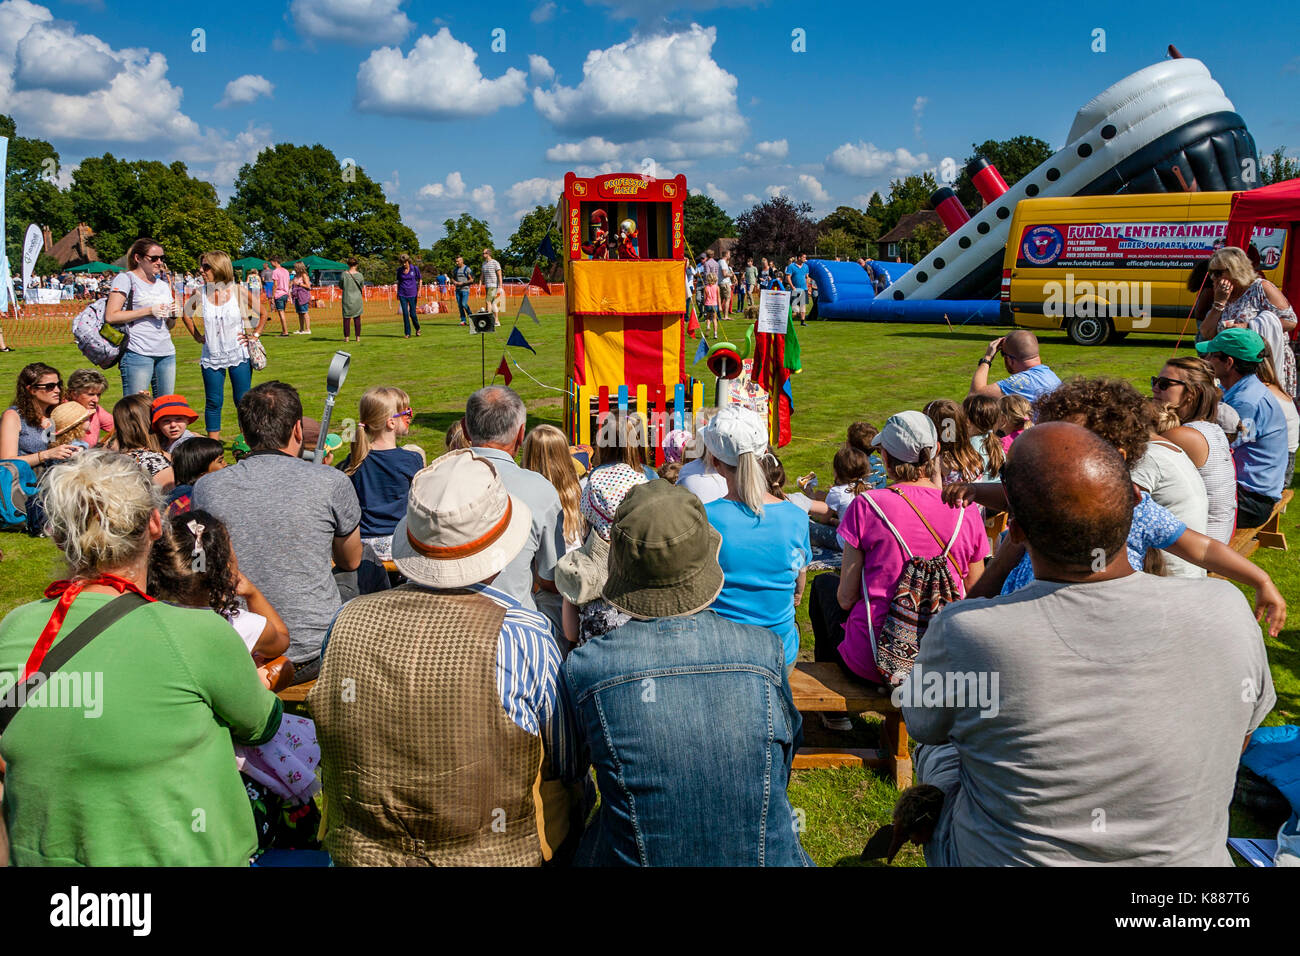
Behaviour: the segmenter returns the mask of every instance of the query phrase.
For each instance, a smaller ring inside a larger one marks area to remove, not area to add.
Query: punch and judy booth
[[[687,376],[685,358],[686,307],[684,217],[683,204],[687,194],[685,176],[662,180],[634,174],[615,174],[586,178],[566,173],[560,211],[565,235],[566,359],[569,370],[565,412],[571,442],[592,446],[608,414],[639,413],[646,424],[647,460],[662,462],[662,439],[669,429],[690,429],[693,409],[700,407],[702,387]]]

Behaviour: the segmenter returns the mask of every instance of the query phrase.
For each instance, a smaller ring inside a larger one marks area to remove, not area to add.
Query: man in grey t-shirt
[[[218,516],[227,527],[241,572],[262,592],[284,620],[291,634],[288,656],[296,668],[295,683],[313,678],[318,670],[321,642],[342,601],[330,565],[342,573],[355,570],[361,561],[360,504],[350,479],[340,470],[302,460],[302,406],[295,389],[276,381],[261,384],[247,392],[239,404],[239,424],[253,452],[236,464],[199,478],[192,493],[193,508]]]
[[[952,603],[929,625],[910,678],[896,691],[910,734],[923,744],[915,753],[917,778],[943,791],[942,811],[925,847],[930,865],[1033,865],[1115,863],[1139,865],[1232,865],[1225,845],[1239,753],[1276,701],[1260,630],[1243,596],[1228,581],[1163,578],[1132,571],[1125,550],[1134,494],[1126,465],[1112,445],[1072,423],[1047,423],[1026,431],[1014,445],[1004,474],[1014,538],[1026,541],[1038,581],[1012,595]]]
[[[500,317],[505,307],[505,299],[502,278],[502,270],[498,261],[493,257],[491,249],[486,248],[482,252],[484,262],[481,275],[488,307],[495,315],[497,327],[501,325]]]

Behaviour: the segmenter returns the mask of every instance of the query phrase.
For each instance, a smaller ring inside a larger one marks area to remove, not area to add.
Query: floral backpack
[[[911,507],[943,550],[937,557],[923,558],[913,555],[902,536],[868,493],[862,497],[894,535],[903,553],[905,562],[880,632],[875,631],[867,614],[876,667],[891,686],[898,686],[909,675],[919,651],[919,643],[934,616],[946,605],[960,598],[960,583],[965,577],[949,553],[961,530],[965,509],[959,509],[957,521],[952,537],[946,544],[914,503],[895,486],[892,490]]]

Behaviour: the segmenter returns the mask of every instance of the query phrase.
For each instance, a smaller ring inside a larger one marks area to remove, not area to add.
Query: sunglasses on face
[[[50,383],[45,383],[35,384],[31,387],[39,390],[52,391],[58,390],[62,387],[59,382],[52,382]]]
[[[1187,383],[1181,380],[1169,378],[1161,376],[1151,376],[1151,387],[1166,390],[1176,385],[1185,387]]]
[[[147,255],[142,257],[154,263],[165,262],[165,256],[161,254],[157,255]]]
[[[392,418],[403,418],[412,419],[414,414],[413,409],[409,408],[393,415]]]

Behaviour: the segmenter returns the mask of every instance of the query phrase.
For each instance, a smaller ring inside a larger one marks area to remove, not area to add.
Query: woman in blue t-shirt
[[[411,480],[424,466],[424,454],[413,447],[397,448],[397,440],[409,432],[413,413],[407,393],[397,387],[377,386],[367,390],[360,399],[358,426],[349,458],[342,469],[352,480],[362,511],[360,529],[364,559],[380,564],[391,559],[392,536],[398,522],[405,516]]]
[[[806,565],[812,560],[807,517],[799,507],[770,494],[760,458],[767,453],[767,431],[759,415],[735,405],[723,408],[701,432],[709,462],[727,480],[728,495],[704,505],[710,522],[723,538],[718,559],[724,574],[724,586],[710,609],[725,618],[770,629],[783,643],[787,671],[793,668],[801,642],[794,616],[806,583]]]

